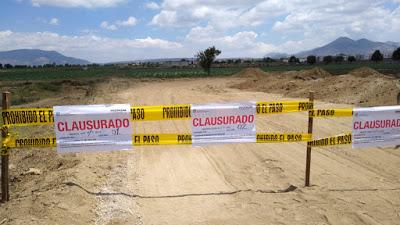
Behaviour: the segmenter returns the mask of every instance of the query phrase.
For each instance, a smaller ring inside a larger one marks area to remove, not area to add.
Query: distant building
[[[299,62],[302,63],[303,63],[307,62],[307,58],[299,58]]]
[[[360,54],[356,54],[355,56],[356,60],[364,60],[365,58],[365,56]]]
[[[183,59],[178,61],[176,60],[166,61],[160,62],[161,67],[167,67],[165,68],[176,67],[188,67],[188,66],[196,64],[195,60],[191,60]]]

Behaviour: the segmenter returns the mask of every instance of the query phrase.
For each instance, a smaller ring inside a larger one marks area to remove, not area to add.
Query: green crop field
[[[58,79],[87,78],[85,77],[103,77],[116,76],[138,78],[169,78],[192,77],[204,77],[209,75],[199,68],[178,69],[170,68],[165,69],[163,68],[122,68],[115,66],[107,66],[101,67],[89,67],[85,68],[77,67],[64,67],[42,68],[35,68],[33,69],[29,68],[0,70],[0,80],[35,80]],[[212,68],[210,76],[221,75],[219,76],[230,75],[239,72],[242,68],[238,67],[232,67],[228,68]]]
[[[114,66],[98,66],[96,67],[89,67],[85,68],[81,67],[62,67],[40,68],[24,68],[4,69],[0,70],[0,80],[6,81],[19,80],[37,80],[60,79],[87,78],[92,77],[105,77],[116,76],[138,78],[171,78],[194,77],[204,77],[208,76],[206,72],[199,68],[134,68]],[[288,65],[278,65],[262,66],[261,69],[267,72],[272,71],[297,71],[319,67],[333,74],[344,74],[354,69],[366,66],[385,74],[393,74],[399,76],[400,72],[400,63],[396,62],[382,62],[378,63],[368,62],[359,62],[357,63],[339,63],[307,65],[308,64]],[[231,66],[233,67],[221,68],[212,68],[210,76],[225,76],[234,74],[245,68],[240,66]]]

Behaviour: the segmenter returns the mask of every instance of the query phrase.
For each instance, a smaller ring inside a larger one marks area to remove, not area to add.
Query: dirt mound
[[[373,69],[368,67],[360,67],[362,68],[358,68],[349,72],[349,76],[350,75],[357,77],[361,77],[363,78],[371,76],[384,76],[384,75]]]
[[[298,71],[294,77],[295,79],[306,80],[314,80],[331,76],[333,76],[328,72],[319,67],[315,67],[315,68],[307,70]]]
[[[314,91],[316,99],[329,102],[353,104],[363,106],[393,105],[397,105],[397,96],[400,90],[396,85],[398,81],[391,77],[381,74],[370,68],[362,68],[352,71],[352,73],[338,76],[333,76],[319,67],[310,70],[296,71],[292,71],[281,73],[276,73],[272,76],[255,78],[251,78],[241,83],[232,85],[231,87],[243,90],[253,90],[281,94],[288,97],[307,98],[309,91]]]
[[[238,74],[233,75],[233,77],[239,77],[252,78],[265,77],[269,75],[269,73],[265,72],[258,68],[246,68],[237,73]]]

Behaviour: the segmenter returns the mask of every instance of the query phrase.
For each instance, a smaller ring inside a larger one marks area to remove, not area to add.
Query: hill
[[[17,50],[6,51],[0,52],[0,63],[4,64],[21,65],[36,65],[53,64],[51,63],[60,64],[89,64],[90,62],[86,60],[70,57],[65,56],[55,51],[47,51],[36,49],[21,49]]]
[[[385,57],[390,57],[396,48],[400,47],[400,42],[394,42],[390,41],[384,42],[376,42],[365,39],[354,40],[347,37],[340,37],[335,40],[323,46],[309,50],[299,52],[295,54],[290,54],[299,57],[305,57],[311,55],[319,56],[334,55],[344,54],[349,55],[361,55],[365,57],[369,57],[375,50],[379,50],[383,53]],[[288,57],[291,55],[284,53],[277,53],[275,52],[266,54],[265,57],[268,57],[276,59]]]
[[[365,39],[353,40],[349,38],[345,37],[340,37],[332,42],[320,47],[310,50],[297,53],[296,56],[303,57],[310,55],[322,56],[329,55],[336,55],[340,54],[353,55],[359,55],[368,56],[376,50],[380,50],[385,56],[391,55],[394,50],[399,47],[399,43],[393,42],[376,42]]]

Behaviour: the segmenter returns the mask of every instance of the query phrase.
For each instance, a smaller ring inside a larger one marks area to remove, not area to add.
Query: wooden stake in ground
[[[1,146],[2,148],[1,153],[1,194],[2,198],[1,201],[4,202],[9,201],[9,150],[3,146]],[[10,104],[10,92],[3,92],[2,107],[3,111],[9,108]],[[2,132],[2,139],[4,140],[8,135],[8,129],[3,127]]]
[[[307,145],[306,165],[305,176],[305,185],[306,187],[310,186],[310,175],[311,157],[311,147]],[[312,137],[313,129],[313,118],[309,112],[308,129],[308,133],[311,134],[311,138]],[[309,91],[309,101],[312,105],[313,106],[312,109],[314,108],[314,92]]]

